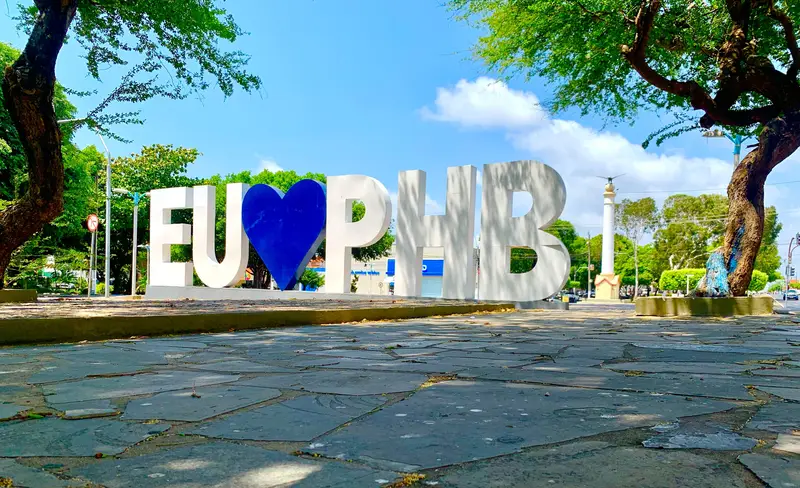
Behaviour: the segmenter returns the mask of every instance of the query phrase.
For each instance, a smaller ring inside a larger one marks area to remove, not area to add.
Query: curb
[[[91,341],[114,339],[127,339],[133,336],[153,336],[183,334],[229,332],[235,330],[265,329],[279,327],[337,324],[352,322],[409,319],[445,315],[465,314],[479,312],[499,312],[514,308],[514,303],[487,303],[483,304],[438,305],[407,307],[384,307],[356,309],[312,310],[275,310],[252,312],[239,312],[137,316],[110,316],[0,319],[0,346],[28,344]]]

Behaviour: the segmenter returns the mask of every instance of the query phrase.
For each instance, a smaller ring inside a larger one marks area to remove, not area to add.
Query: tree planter
[[[645,297],[636,299],[636,315],[643,316],[671,317],[678,316],[715,316],[720,317],[766,315],[771,315],[773,311],[773,298],[769,296],[758,296],[756,297],[739,297],[719,298],[697,297]]]
[[[6,289],[0,289],[0,304],[7,303],[37,302],[37,294],[36,290],[28,290]]]

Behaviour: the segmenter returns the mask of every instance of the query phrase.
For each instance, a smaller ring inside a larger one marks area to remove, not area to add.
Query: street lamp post
[[[748,138],[738,134],[730,135],[718,129],[703,132],[703,137],[710,138],[719,138],[724,137],[730,140],[734,144],[733,161],[733,167],[734,171],[738,167],[740,159],[742,143]]]
[[[107,160],[106,169],[106,216],[105,239],[105,276],[104,297],[110,298],[110,267],[111,245],[111,156],[110,151],[100,133],[96,131],[106,151]]]
[[[138,231],[138,208],[140,200],[144,197],[149,197],[150,192],[142,193],[128,191],[127,189],[118,188],[111,190],[115,193],[130,196],[133,200],[134,205],[133,210],[133,232],[132,259],[131,282],[131,295],[136,295],[136,287],[138,275],[137,270]],[[148,276],[149,274],[149,264],[148,266]]]
[[[95,127],[93,129],[100,139],[103,146],[105,148],[107,160],[106,169],[106,211],[105,234],[105,280],[104,295],[106,298],[110,297],[110,261],[111,207],[111,154],[100,132]],[[78,123],[87,122],[89,118],[76,118],[72,119],[57,120],[58,125],[69,123]]]
[[[786,300],[786,293],[789,289],[792,259],[792,255],[794,250],[798,247],[800,247],[800,233],[797,233],[790,241],[788,250],[786,272],[786,276],[785,280],[786,284],[784,294],[784,300]]]

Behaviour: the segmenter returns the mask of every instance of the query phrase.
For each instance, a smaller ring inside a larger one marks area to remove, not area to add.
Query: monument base
[[[4,289],[0,291],[0,304],[7,303],[22,303],[37,302],[37,290],[19,289]]]
[[[636,315],[665,317],[678,316],[716,316],[723,317],[738,316],[771,315],[773,311],[773,303],[774,299],[770,296],[749,297],[712,298],[704,297],[639,297],[635,303]]]
[[[595,281],[595,297],[597,301],[612,300],[619,301],[620,281],[620,276],[611,274],[601,274],[596,276]]]

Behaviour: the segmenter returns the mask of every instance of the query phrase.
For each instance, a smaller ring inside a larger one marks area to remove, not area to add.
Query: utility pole
[[[786,296],[789,289],[792,266],[792,256],[793,252],[800,244],[800,231],[790,240],[787,261],[785,282],[784,299],[786,301]]]

